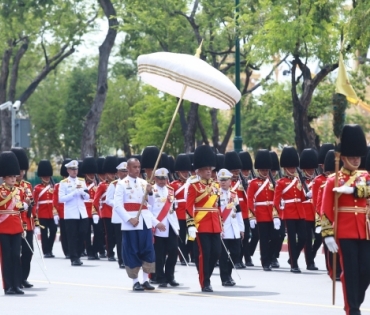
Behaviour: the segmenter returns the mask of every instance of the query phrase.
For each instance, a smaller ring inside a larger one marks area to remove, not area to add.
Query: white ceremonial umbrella
[[[183,99],[213,108],[224,109],[231,109],[241,98],[241,94],[229,78],[219,71],[204,61],[199,58],[202,48],[198,48],[195,56],[184,54],[165,52],[160,52],[149,54],[139,56],[137,60],[138,68],[138,72],[142,81],[162,91],[179,98],[179,100],[164,140],[150,180],[151,181],[158,164],[174,122]],[[141,211],[138,214],[139,217]]]

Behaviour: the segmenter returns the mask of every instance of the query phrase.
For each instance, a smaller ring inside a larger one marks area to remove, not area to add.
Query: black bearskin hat
[[[64,166],[73,160],[69,158],[65,158],[67,159],[63,160],[60,170],[60,175],[63,177],[68,177],[69,175],[67,171],[67,168]]]
[[[168,155],[168,163],[169,169],[168,167],[169,172],[173,174],[175,171],[175,161],[173,156],[172,155]]]
[[[307,148],[303,150],[300,156],[300,169],[316,169],[318,166],[318,158],[316,150],[315,150],[311,148]]]
[[[366,156],[362,156],[361,158],[361,162],[359,167],[358,169],[362,170],[366,170],[366,161],[368,154],[370,150],[370,146],[367,146],[367,152]]]
[[[141,168],[144,169],[154,169],[155,164],[157,159],[159,155],[159,149],[155,146],[148,146],[143,150],[142,154],[141,163]]]
[[[298,167],[299,165],[299,159],[298,154],[295,148],[291,146],[288,146],[283,148],[280,159],[280,165],[282,168],[289,167]]]
[[[103,166],[103,172],[106,173],[115,174],[117,171],[116,166],[117,168],[117,156],[107,156],[105,159]]]
[[[271,169],[272,165],[271,160],[270,153],[268,150],[264,149],[261,149],[257,151],[255,159],[254,168],[257,169]]]
[[[195,170],[194,165],[194,152],[189,153],[187,154],[190,160],[191,164],[191,170],[193,171]]]
[[[366,171],[370,172],[368,171],[370,171],[370,150],[369,150],[366,157],[365,166]]]
[[[225,160],[225,155],[220,153],[216,154],[215,153],[216,159],[216,165],[215,170],[217,173],[220,169],[224,168]]]
[[[117,157],[117,166],[123,162],[127,162],[127,158],[125,157]]]
[[[195,149],[194,154],[194,170],[199,169],[205,167],[211,167],[216,168],[217,164],[217,160],[216,155],[213,151],[211,147],[207,145],[200,145]]]
[[[53,171],[52,166],[49,160],[41,160],[38,165],[37,174],[38,177],[46,177],[51,176],[53,175]]]
[[[353,124],[343,126],[340,143],[340,151],[342,156],[358,157],[365,156],[367,152],[367,145],[365,135],[360,125]]]
[[[177,156],[175,163],[175,171],[191,171],[192,169],[191,162],[188,154],[182,153]]]
[[[224,168],[226,168],[228,170],[241,170],[243,166],[240,158],[238,153],[235,151],[228,151],[230,152],[226,152],[225,155]]]
[[[105,163],[105,159],[104,157],[101,157],[97,158],[97,165],[98,169],[97,174],[103,174],[105,173],[103,169],[104,161]]]
[[[17,157],[20,169],[21,170],[28,170],[29,168],[29,161],[26,152],[23,148],[19,147],[14,147],[10,149],[16,156]]]
[[[279,159],[277,153],[274,151],[270,151],[269,154],[270,152],[271,164],[271,170],[274,171],[279,171],[280,169]]]
[[[5,151],[0,154],[0,177],[12,176],[16,175],[20,175],[20,169],[18,160],[15,154],[11,151]]]
[[[318,157],[318,164],[324,164],[324,163],[326,156],[327,152],[330,150],[334,150],[335,148],[335,146],[331,143],[323,143],[319,150]]]
[[[85,175],[84,171],[83,170],[83,160],[78,160],[78,172],[77,177],[83,178]]]
[[[81,172],[84,174],[95,174],[98,172],[98,168],[96,160],[94,157],[85,157],[82,164],[81,168]],[[80,166],[79,164],[79,168],[80,170]]]
[[[158,164],[157,169],[162,168],[166,168],[169,172],[169,161],[168,156],[167,154],[163,152],[161,156],[160,160]]]
[[[327,172],[334,172],[335,170],[335,153],[334,149],[327,151],[327,153],[324,162],[324,171]],[[339,167],[341,168],[343,164],[343,163],[340,159],[340,163]]]
[[[242,163],[242,170],[251,170],[253,169],[253,165],[251,157],[249,153],[250,152],[239,152],[239,156]]]

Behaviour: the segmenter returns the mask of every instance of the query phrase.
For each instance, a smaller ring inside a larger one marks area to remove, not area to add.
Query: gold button
[[[357,215],[357,212],[355,212],[355,215]]]
[[[354,207],[357,208],[357,205]]]
[[[357,202],[357,199],[355,199],[354,202]]]

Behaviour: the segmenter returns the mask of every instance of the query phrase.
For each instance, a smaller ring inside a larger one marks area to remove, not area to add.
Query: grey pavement
[[[34,284],[34,288],[25,290],[25,296],[5,296],[0,293],[0,311],[2,315],[15,314],[72,314],[153,314],[170,315],[224,314],[229,315],[238,313],[265,315],[305,315],[320,314],[331,315],[344,314],[341,283],[337,283],[336,292],[336,306],[331,305],[332,288],[331,281],[325,272],[324,256],[320,253],[316,259],[316,263],[320,270],[315,272],[306,271],[303,254],[299,263],[303,274],[293,274],[289,272],[288,257],[287,253],[282,253],[279,261],[282,268],[269,272],[264,272],[258,260],[259,252],[256,252],[253,259],[256,266],[243,270],[238,270],[241,280],[233,271],[233,277],[237,285],[230,288],[221,286],[218,267],[216,268],[211,280],[215,292],[205,294],[200,291],[197,272],[195,266],[186,267],[177,264],[175,278],[181,284],[178,288],[157,289],[151,292],[132,292],[132,280],[128,278],[124,269],[118,269],[118,262],[109,262],[105,259],[92,261],[82,258],[84,265],[80,267],[72,267],[69,260],[65,259],[62,253],[60,243],[56,241],[54,248],[55,259],[45,259],[48,282],[42,270],[42,263],[37,247],[34,257],[29,281]],[[370,314],[370,292],[362,307],[362,314]]]

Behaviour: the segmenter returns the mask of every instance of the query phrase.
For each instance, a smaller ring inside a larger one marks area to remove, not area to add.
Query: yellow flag
[[[347,99],[350,103],[357,104],[359,100],[356,93],[353,88],[349,81],[348,77],[343,60],[342,52],[341,54],[340,52],[339,58],[338,75],[336,83],[336,93],[342,94],[346,96]]]

